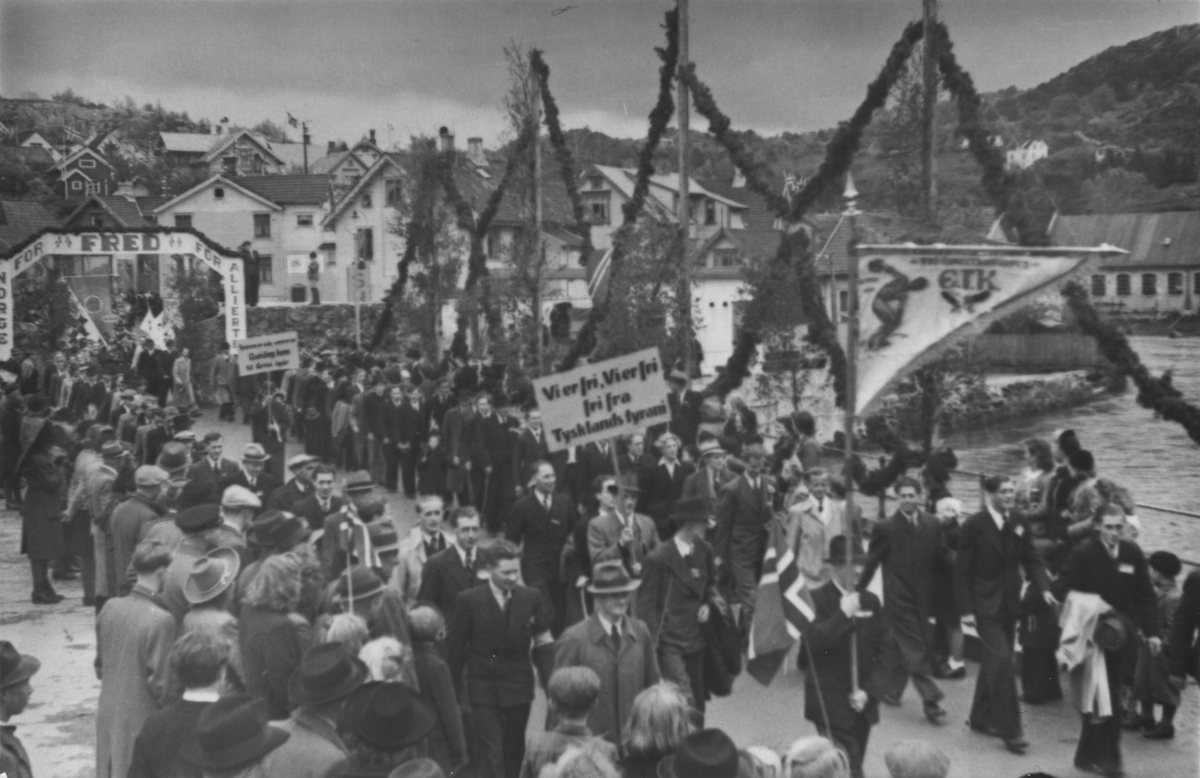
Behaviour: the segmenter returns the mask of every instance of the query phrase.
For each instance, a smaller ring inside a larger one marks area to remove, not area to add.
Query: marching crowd
[[[910,678],[931,725],[944,719],[939,681],[963,679],[963,626],[973,627],[982,649],[969,727],[1017,754],[1027,751],[1020,705],[1062,699],[1061,668],[1083,722],[1075,766],[1100,775],[1121,775],[1121,729],[1169,740],[1185,677],[1196,672],[1200,572],[1178,587],[1181,564],[1171,552],[1140,550],[1134,506],[1126,490],[1096,474],[1094,459],[1070,431],[1027,443],[1028,467],[1022,474],[984,479],[985,504],[970,517],[949,491],[954,453],[937,450],[913,465],[920,475],[892,479],[899,509],[877,521],[846,499],[845,474],[825,469],[812,415],[800,410],[783,420],[784,433],[769,448],[744,402],[702,397],[679,370],[669,374],[671,422],[625,438],[550,452],[531,390],[494,367],[429,361],[417,353],[379,361],[355,351],[304,356],[299,371],[240,378],[225,346],[208,375],[222,418],[250,424],[253,442],[231,459],[220,433],[199,429],[193,390],[166,379],[152,387],[140,369],[130,385],[54,355],[55,370],[13,364],[0,407],[0,470],[10,507],[20,509],[36,604],[59,603],[52,581],[82,577],[84,601],[97,611],[97,778],[372,776],[791,778],[859,776],[880,703],[897,707]],[[802,581],[804,710],[816,731],[782,753],[737,745],[721,730],[705,727],[705,702],[728,693],[751,645],[765,558],[774,549],[793,559]],[[0,769],[17,778],[33,775],[9,719],[25,709],[39,661],[0,640]],[[885,761],[895,777],[946,776],[950,762],[936,748],[914,740],[891,748]],[[400,538],[383,491],[414,498],[418,524]],[[544,732],[525,738],[538,687],[549,700]],[[1019,675],[1013,662],[1016,633],[1024,651]],[[304,452],[285,457],[290,437]]]

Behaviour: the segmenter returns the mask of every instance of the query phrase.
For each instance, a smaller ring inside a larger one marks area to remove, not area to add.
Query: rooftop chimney
[[[746,178],[742,170],[735,165],[734,169],[733,178],[731,186],[734,188],[745,188],[746,184]]]
[[[444,126],[439,129],[439,150],[444,152],[445,151],[454,150],[454,134],[446,127]]]
[[[376,144],[376,129],[369,129],[369,140],[372,145]]]
[[[472,163],[478,167],[484,167],[488,165],[488,161],[484,155],[482,142],[484,140],[480,137],[472,137],[468,139],[468,150],[467,154]]]
[[[336,141],[328,141],[327,150],[327,154],[331,155],[336,152]]]

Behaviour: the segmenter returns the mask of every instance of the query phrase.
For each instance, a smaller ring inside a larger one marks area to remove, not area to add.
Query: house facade
[[[1092,298],[1098,307],[1130,312],[1153,314],[1168,312],[1197,310],[1200,293],[1200,212],[1061,215],[1055,217],[1050,232],[1052,245],[1065,246],[1098,246],[1105,243],[1124,249],[1128,254],[1102,258],[1087,282]]]
[[[1006,166],[1010,169],[1026,169],[1032,166],[1036,161],[1048,157],[1049,152],[1047,143],[1041,140],[1032,140],[1020,143],[1006,151]]]
[[[74,199],[96,195],[106,195],[115,189],[116,171],[112,163],[96,150],[88,146],[83,146],[57,161],[48,174],[55,182],[55,186],[59,194],[66,199]]]
[[[319,255],[324,236],[321,224],[330,207],[331,195],[327,178],[323,176],[281,175],[227,178],[218,174],[153,210],[159,225],[194,228],[222,246],[237,250],[245,241],[260,255],[260,304],[308,302],[309,287],[316,286],[323,301],[336,302],[345,289],[336,282],[337,271],[322,264],[320,279],[315,285],[309,282],[307,274],[309,255],[316,251]],[[306,295],[304,300],[292,299],[299,290]]]
[[[259,134],[245,130],[225,132],[218,126],[212,134],[198,133],[159,133],[159,149],[168,161],[204,168],[214,175],[238,176],[284,175],[302,171],[305,151],[302,144],[270,142]],[[309,149],[310,156],[315,159],[316,149]]]

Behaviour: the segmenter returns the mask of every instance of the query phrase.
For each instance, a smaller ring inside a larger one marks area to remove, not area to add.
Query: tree
[[[200,376],[215,354],[217,341],[224,339],[224,332],[216,318],[219,314],[219,304],[224,295],[220,275],[201,262],[184,255],[172,255],[173,268],[162,268],[169,273],[168,296],[174,298],[175,306],[165,305],[167,310],[175,309],[178,320],[175,329],[175,344],[178,349],[188,348],[194,367],[193,376]],[[160,261],[165,262],[165,256]]]
[[[913,52],[902,75],[893,88],[891,109],[878,120],[877,138],[887,171],[886,186],[888,203],[896,211],[910,216],[923,213],[921,146],[923,115],[923,55],[919,49]]]
[[[250,131],[262,135],[268,142],[285,143],[289,143],[290,140],[285,129],[281,126],[276,124],[269,119],[264,119],[256,125],[250,128]]]
[[[1090,213],[1117,213],[1126,212],[1139,203],[1157,199],[1157,191],[1142,174],[1119,168],[1113,168],[1104,171],[1098,175],[1082,184],[1080,202],[1083,210]]]
[[[15,320],[15,345],[18,351],[25,352],[35,351],[44,353],[62,349],[84,336],[84,326],[71,299],[71,293],[54,262],[41,262],[15,278],[13,284],[13,300]]]

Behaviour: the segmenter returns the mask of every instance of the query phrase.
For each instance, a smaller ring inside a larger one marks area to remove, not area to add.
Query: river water
[[[1137,502],[1200,513],[1200,446],[1191,440],[1178,424],[1159,419],[1136,403],[1136,389],[1131,382],[1127,392],[1079,408],[976,431],[959,431],[948,437],[946,443],[954,447],[962,469],[975,472],[1016,474],[1023,466],[1023,441],[1031,437],[1051,438],[1056,429],[1074,428],[1082,445],[1094,454],[1098,473],[1128,488]],[[1200,404],[1200,339],[1129,338],[1134,350],[1154,373],[1173,368],[1174,383],[1190,402]],[[1139,508],[1143,530],[1139,543],[1146,552],[1169,549],[1186,559],[1200,563],[1200,520]],[[973,478],[956,475],[950,489],[972,503],[977,489]]]

